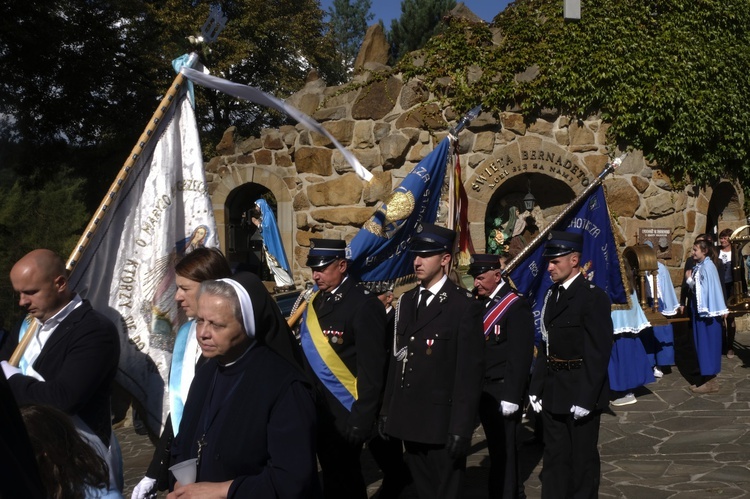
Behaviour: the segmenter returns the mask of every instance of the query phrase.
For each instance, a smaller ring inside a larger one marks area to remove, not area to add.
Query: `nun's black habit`
[[[231,278],[235,292],[245,293],[249,300],[240,298],[245,324],[254,316],[254,342],[246,353],[228,366],[222,366],[213,358],[199,369],[192,383],[177,437],[172,448],[172,464],[197,457],[199,441],[204,441],[197,478],[198,482],[224,482],[232,479],[228,497],[245,498],[315,498],[320,496],[315,453],[315,408],[309,386],[298,363],[299,352],[289,327],[262,282],[254,274],[240,273]],[[245,310],[248,303],[252,303],[252,311]]]

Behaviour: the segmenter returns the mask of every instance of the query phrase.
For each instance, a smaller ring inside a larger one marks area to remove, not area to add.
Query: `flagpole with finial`
[[[506,279],[514,269],[527,258],[529,254],[535,250],[545,239],[550,231],[554,229],[557,224],[570,213],[600,185],[608,174],[613,172],[622,162],[628,153],[621,154],[621,156],[606,164],[602,172],[557,215],[543,230],[506,265],[500,274]]]
[[[178,72],[170,87],[150,119],[146,127],[119,172],[66,262],[66,270],[70,273],[80,260],[110,207],[117,197],[120,190],[124,185],[135,164],[153,137],[163,118],[186,82],[186,78],[183,74]],[[211,6],[208,18],[201,28],[201,36],[197,38],[189,37],[193,41],[206,45],[214,42],[226,24],[227,18],[218,6]],[[23,337],[14,351],[9,361],[12,366],[17,367],[27,347],[41,324],[29,315],[24,319],[28,326]],[[185,65],[191,67],[199,60],[198,53],[192,52]]]

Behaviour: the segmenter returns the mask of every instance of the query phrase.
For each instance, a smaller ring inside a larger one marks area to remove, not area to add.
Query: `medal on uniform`
[[[336,332],[335,334],[337,335],[335,339],[337,340],[338,344],[343,344],[343,332]]]
[[[427,355],[431,355],[432,351],[431,347],[434,343],[434,340],[432,339],[428,339],[427,341],[426,339],[427,348],[426,353]]]
[[[336,335],[334,333],[331,337],[331,342],[335,344],[338,343],[338,339]]]

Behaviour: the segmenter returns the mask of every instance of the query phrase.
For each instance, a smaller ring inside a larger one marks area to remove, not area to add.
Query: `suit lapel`
[[[353,279],[350,277],[338,287],[335,293],[331,294],[327,301],[321,303],[319,309],[316,309],[316,313],[319,319],[328,315],[334,311],[335,305],[343,299],[347,291],[354,283]]]
[[[80,321],[84,314],[91,306],[86,302],[83,302],[79,307],[70,312],[70,313],[55,329],[45,343],[38,357],[34,363],[36,365],[44,359],[48,353],[54,351],[57,344],[63,340],[71,329]]]

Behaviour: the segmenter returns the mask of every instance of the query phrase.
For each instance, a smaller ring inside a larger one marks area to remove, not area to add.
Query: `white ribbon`
[[[324,127],[312,118],[290,105],[279,99],[268,94],[257,88],[236,83],[200,72],[183,66],[180,71],[185,76],[194,83],[223,92],[234,97],[250,101],[254,103],[275,109],[290,116],[310,129],[327,137],[342,154],[347,162],[351,165],[355,173],[368,183],[374,175],[364,168],[352,152],[343,147]]]

